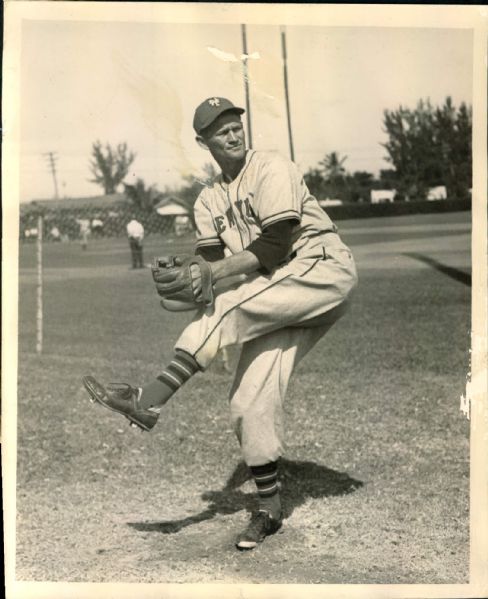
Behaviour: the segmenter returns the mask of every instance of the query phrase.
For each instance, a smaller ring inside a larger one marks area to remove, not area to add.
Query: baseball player
[[[143,260],[143,250],[144,228],[142,224],[134,218],[127,224],[126,228],[131,251],[132,265],[133,269],[144,267]]]
[[[204,188],[194,205],[197,231],[196,255],[189,258],[180,257],[156,263],[152,272],[164,308],[179,309],[179,302],[198,309],[193,320],[184,330],[176,343],[173,359],[153,381],[142,387],[121,383],[104,386],[91,376],[84,377],[83,382],[92,400],[126,416],[132,424],[146,430],[153,428],[165,403],[196,372],[205,371],[221,348],[242,343],[242,349],[230,395],[231,417],[244,459],[252,474],[257,488],[258,508],[252,515],[248,527],[237,536],[236,545],[239,549],[251,549],[282,526],[282,512],[278,481],[278,461],[284,450],[283,402],[291,375],[297,364],[345,311],[351,292],[358,281],[352,253],[340,239],[336,227],[309,191],[295,164],[275,153],[247,149],[241,116],[244,111],[223,97],[205,99],[196,109],[193,122],[197,144],[210,152],[222,171],[212,184]],[[238,275],[244,280],[237,286],[215,293],[215,284]]]

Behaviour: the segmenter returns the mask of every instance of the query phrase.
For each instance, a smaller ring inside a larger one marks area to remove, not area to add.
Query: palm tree
[[[144,181],[140,178],[138,178],[134,185],[123,183],[125,193],[137,208],[146,211],[151,211],[156,203],[158,202],[162,195],[157,189],[156,185],[146,186]]]
[[[331,152],[324,157],[319,163],[324,177],[327,182],[334,183],[342,180],[346,172],[346,171],[343,165],[348,156],[340,157],[337,152]]]

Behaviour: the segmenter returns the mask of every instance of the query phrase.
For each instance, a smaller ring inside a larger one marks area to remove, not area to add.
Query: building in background
[[[447,199],[447,193],[446,186],[435,186],[437,187],[430,188],[427,195],[427,201],[443,200]]]
[[[330,206],[335,206],[342,205],[344,202],[340,199],[334,199],[326,198],[326,199],[318,201],[319,205],[324,208]]]
[[[396,195],[396,190],[371,190],[371,204],[388,203],[393,203]]]
[[[180,236],[193,230],[193,225],[191,216],[192,212],[192,208],[183,200],[174,196],[170,196],[160,201],[155,207],[157,213],[162,216],[169,216],[174,217],[173,225],[174,231],[176,236]]]

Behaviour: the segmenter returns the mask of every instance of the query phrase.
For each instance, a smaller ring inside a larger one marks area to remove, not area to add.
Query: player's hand
[[[196,303],[202,302],[207,306],[211,306],[213,302],[213,289],[212,272],[208,263],[201,256],[183,257],[178,256],[174,257],[156,258],[153,265],[152,272],[158,294],[165,299]]]
[[[193,294],[197,301],[201,301],[202,289],[202,275],[199,267],[195,264],[190,266],[190,272],[192,284]]]

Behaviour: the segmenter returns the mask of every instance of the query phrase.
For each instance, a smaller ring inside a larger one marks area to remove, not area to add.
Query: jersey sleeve
[[[286,220],[275,222],[264,229],[263,233],[249,245],[246,249],[251,252],[256,256],[265,272],[269,273],[285,259],[289,253],[291,248],[292,232],[295,224],[293,220]]]
[[[219,246],[223,244],[217,232],[211,212],[206,203],[204,198],[201,194],[194,205],[194,214],[196,229],[196,235],[197,239],[196,244],[196,248],[201,248],[209,246]]]
[[[196,247],[195,254],[201,256],[208,262],[214,262],[225,258],[225,254],[223,245],[211,245],[207,246]]]
[[[302,178],[293,162],[278,155],[274,155],[261,165],[253,200],[253,207],[263,229],[274,223],[285,220],[301,221],[302,209]]]

